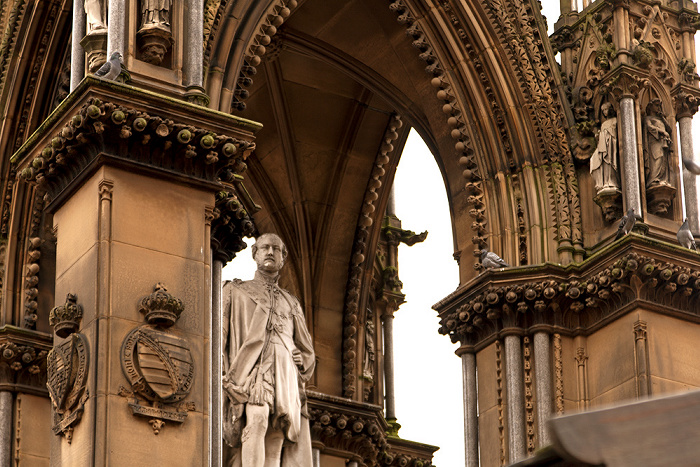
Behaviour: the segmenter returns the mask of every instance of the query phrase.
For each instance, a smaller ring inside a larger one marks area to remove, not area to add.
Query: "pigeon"
[[[677,233],[677,238],[681,246],[685,248],[691,249],[697,252],[697,249],[695,241],[691,231],[688,225],[688,219],[686,218]]]
[[[628,234],[634,226],[636,222],[636,217],[634,213],[634,209],[630,208],[627,212],[627,214],[623,216],[619,223],[618,228],[617,234],[615,238],[617,240]]]
[[[99,77],[109,80],[113,80],[118,77],[121,72],[122,68],[122,57],[121,53],[117,52],[113,52],[111,56],[109,61],[105,62],[94,74]]]
[[[505,261],[496,254],[485,249],[481,249],[481,265],[486,269],[500,268],[509,266]]]
[[[683,158],[683,163],[686,169],[691,173],[695,175],[700,175],[700,165],[699,165],[692,160],[690,159]]]

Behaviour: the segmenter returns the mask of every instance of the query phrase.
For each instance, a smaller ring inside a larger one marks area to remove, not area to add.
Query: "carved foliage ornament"
[[[180,423],[186,420],[188,411],[194,410],[194,403],[182,401],[189,395],[194,379],[194,364],[188,341],[166,330],[177,321],[184,308],[182,302],[168,293],[166,287],[159,283],[155,287],[153,293],[141,300],[139,311],[145,314],[148,323],[133,330],[128,334],[122,344],[121,353],[122,369],[130,384],[130,389],[120,387],[120,395],[127,398],[133,415],[148,418],[155,434],[159,433],[166,421]]]

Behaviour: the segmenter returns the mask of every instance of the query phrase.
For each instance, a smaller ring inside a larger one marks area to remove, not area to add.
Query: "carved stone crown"
[[[76,295],[68,293],[64,305],[56,306],[50,311],[49,318],[50,325],[53,326],[57,335],[62,338],[66,338],[72,333],[77,331],[83,314],[82,306],[78,305]]]
[[[174,297],[168,292],[166,287],[161,283],[157,283],[154,288],[154,292],[141,300],[139,307],[139,311],[144,314],[146,319],[149,324],[158,325],[162,327],[169,327],[175,324],[184,309],[184,306],[181,300]]]

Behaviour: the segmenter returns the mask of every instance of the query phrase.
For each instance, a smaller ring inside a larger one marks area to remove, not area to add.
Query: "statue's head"
[[[261,235],[257,238],[255,243],[252,247],[252,255],[256,263],[259,270],[269,274],[277,273],[283,266],[286,260],[288,253],[286,246],[278,235],[271,233],[266,233]]]
[[[601,105],[601,113],[604,117],[608,118],[612,118],[616,115],[615,110],[611,102],[606,102]]]

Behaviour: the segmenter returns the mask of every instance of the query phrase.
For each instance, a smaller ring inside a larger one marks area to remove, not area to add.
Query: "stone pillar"
[[[636,130],[634,100],[632,96],[624,95],[620,100],[620,123],[622,136],[622,140],[620,146],[620,164],[622,169],[621,174],[623,193],[623,208],[625,212],[629,209],[634,209],[635,215],[641,216],[642,210],[640,185],[639,161]]]
[[[384,359],[385,402],[386,418],[389,421],[396,421],[394,389],[394,375],[393,352],[393,313],[387,313],[382,315],[383,327]]]
[[[186,44],[183,70],[184,72],[185,84],[188,89],[193,88],[203,91],[203,25],[204,21],[203,16],[204,9],[203,0],[189,0],[185,5],[186,26],[185,35],[185,44]]]
[[[357,461],[348,461],[347,466],[348,467],[359,467],[359,465]]]
[[[253,133],[259,126],[185,102],[172,100],[122,84],[86,77],[70,104],[60,108],[13,157],[22,178],[46,189],[46,209],[52,216],[56,232],[55,297],[67,297],[66,307],[82,306],[80,327],[66,339],[56,331],[54,350],[58,356],[51,361],[49,391],[63,391],[61,373],[72,359],[62,357],[73,347],[65,340],[74,338],[81,351],[79,378],[84,386],[79,419],[63,418],[69,429],[51,437],[51,465],[70,467],[152,465],[210,465],[212,444],[222,441],[212,439],[212,344],[212,298],[211,239],[215,208],[224,188],[220,179],[227,174],[241,182],[242,159],[253,150]],[[243,211],[226,219],[231,233],[242,232]],[[48,168],[57,159],[70,170],[55,171]],[[231,210],[242,209],[241,205],[223,197]],[[190,143],[187,156],[181,152],[183,141]],[[157,117],[150,114],[151,109],[158,109]],[[156,146],[159,158],[151,157]]]
[[[549,333],[542,331],[534,333],[535,384],[537,403],[538,434],[539,446],[542,447],[550,443],[546,424],[552,413],[552,382],[551,363],[550,344]]]
[[[526,452],[525,443],[526,427],[524,413],[524,401],[523,362],[520,336],[511,334],[504,337],[505,357],[505,371],[508,444],[509,462],[513,463],[525,457]]]
[[[312,460],[313,466],[311,467],[321,467],[320,458],[320,452],[319,448],[313,448],[312,451]]]
[[[13,464],[12,459],[13,449],[13,402],[14,400],[12,392],[8,391],[0,391],[0,465],[9,466]]]
[[[478,423],[477,400],[477,379],[476,356],[473,349],[463,347],[462,347],[455,352],[462,359],[463,386],[464,423],[465,437],[465,467],[479,467],[479,442]]]
[[[691,231],[695,236],[700,235],[700,219],[698,209],[697,176],[688,171],[683,164],[683,180],[685,204],[685,216],[688,220],[688,224]],[[695,157],[693,148],[692,131],[692,118],[689,116],[685,116],[678,119],[680,137],[681,159],[693,161],[694,163],[700,164]]]
[[[647,323],[643,321],[636,321],[633,328],[635,337],[635,356],[637,387],[637,394],[639,398],[651,396],[651,382],[649,372],[649,362],[647,342]]]
[[[85,72],[85,52],[81,44],[81,41],[85,35],[86,31],[86,18],[84,8],[84,0],[73,0],[73,7],[71,49],[71,65],[70,88],[71,93],[75,89],[84,76]]]
[[[223,441],[222,424],[223,394],[221,378],[223,373],[222,364],[222,300],[221,291],[223,262],[217,258],[212,260],[212,292],[210,340],[211,374],[210,420],[211,439],[210,456],[210,466],[219,466],[223,464]],[[214,253],[211,258],[215,258]]]
[[[127,18],[126,11],[126,0],[108,0],[107,56],[107,61],[113,52],[120,52],[124,57],[126,53],[126,22]]]

